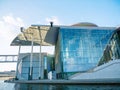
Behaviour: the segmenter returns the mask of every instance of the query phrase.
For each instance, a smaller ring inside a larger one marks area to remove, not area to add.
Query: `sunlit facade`
[[[88,27],[84,28],[80,27],[62,27],[59,29],[58,42],[57,40],[56,51],[56,58],[55,56],[56,62],[56,70],[59,76],[63,78],[67,75],[69,76],[70,75],[79,72],[85,72],[89,70],[105,63],[111,60],[115,59],[119,59],[120,57],[120,33],[119,31],[115,31],[115,28],[105,28],[97,27],[93,28]]]
[[[92,77],[86,76],[90,74],[93,78],[97,78],[99,79],[101,77],[96,77],[94,76],[99,76],[100,73],[103,79],[104,78],[120,78],[119,76],[120,72],[118,63],[120,59],[120,28],[112,27],[98,27],[97,25],[89,23],[80,23],[70,26],[57,26],[51,25],[51,26],[34,25],[25,30],[15,38],[11,44],[11,45],[15,45],[24,46],[31,45],[31,47],[36,46],[34,45],[40,46],[40,53],[36,54],[32,52],[34,51],[31,48],[31,52],[28,57],[22,58],[21,61],[18,61],[17,69],[18,67],[17,77],[20,79],[24,78],[25,79],[50,79],[48,78],[48,74],[52,73],[51,75],[56,79],[77,79],[81,78],[81,74],[76,76],[75,74],[87,73],[85,74],[87,75],[83,75],[84,78],[89,77],[89,79]],[[50,56],[46,53],[46,55],[42,55],[41,52],[41,46],[55,46],[55,51],[54,55]],[[100,71],[96,73],[96,70],[103,70],[101,71]],[[92,71],[92,72],[88,74],[87,71]],[[114,67],[116,71],[115,73],[114,71]],[[102,74],[106,72],[108,73],[104,74]],[[115,61],[116,62],[111,62],[111,61]],[[74,76],[76,77],[71,77]]]

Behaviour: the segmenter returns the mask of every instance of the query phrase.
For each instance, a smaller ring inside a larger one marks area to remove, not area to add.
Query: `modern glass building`
[[[117,31],[115,35],[115,30],[114,28],[110,28],[92,27],[93,28],[88,27],[82,28],[84,27],[62,27],[59,29],[58,42],[57,40],[56,51],[56,67],[57,73],[67,74],[79,72],[84,72],[96,67],[97,66],[102,64],[112,59],[113,57],[118,58],[120,57],[119,53],[120,49],[118,46],[119,44],[119,38],[117,33]],[[112,44],[114,43],[115,45]],[[115,48],[116,46],[116,50]],[[116,52],[116,56],[115,54]],[[115,50],[112,50],[113,49]]]
[[[120,30],[119,28],[111,27],[98,27],[95,25],[88,23],[86,24],[88,25],[80,24],[76,24],[72,26],[52,26],[54,25],[49,26],[35,25],[31,26],[29,29],[25,30],[30,33],[31,32],[35,33],[35,37],[36,39],[41,41],[42,42],[34,41],[34,45],[46,45],[55,46],[54,62],[52,62],[51,66],[55,68],[50,70],[56,72],[57,79],[61,79],[61,78],[65,79],[77,73],[83,73],[88,71],[92,69],[100,66],[113,60],[119,60],[120,58]],[[20,43],[16,42],[19,40],[17,39],[22,40],[22,44],[30,43],[32,41],[31,36],[26,34],[26,36],[28,39],[26,40],[20,35],[13,40],[12,45],[20,45]]]

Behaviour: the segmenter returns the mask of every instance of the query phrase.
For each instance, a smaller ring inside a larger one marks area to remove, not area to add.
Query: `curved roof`
[[[71,26],[75,26],[86,27],[98,27],[96,24],[87,22],[82,22],[74,24]]]
[[[57,33],[58,33],[56,29],[58,28],[56,27],[57,28],[53,27],[55,28],[48,26],[42,26],[38,25],[40,26],[32,26],[26,29],[16,37],[15,38],[12,42],[11,45],[14,46],[20,46],[18,45],[25,46],[29,45],[27,46],[31,45],[31,42],[33,39],[34,45],[41,45],[45,46],[54,45],[57,38],[56,37]]]

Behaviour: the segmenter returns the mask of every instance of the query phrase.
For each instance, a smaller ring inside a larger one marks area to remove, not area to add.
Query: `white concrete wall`
[[[83,79],[120,79],[120,60],[115,60],[111,61],[105,64],[98,67],[97,67],[91,71],[84,73],[78,73],[68,78],[71,79],[76,79],[74,80],[78,79],[76,80]]]

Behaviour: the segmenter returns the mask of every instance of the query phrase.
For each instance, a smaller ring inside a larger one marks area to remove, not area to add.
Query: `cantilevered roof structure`
[[[43,25],[45,26],[41,25],[33,25],[28,28],[24,30],[22,29],[20,34],[16,37],[14,37],[16,38],[12,41],[11,46],[30,46],[32,41],[33,41],[35,47],[36,44],[36,46],[39,45],[46,46],[50,46],[55,45],[57,39],[58,31],[58,27],[53,26],[55,27],[53,27],[46,25],[47,26]]]
[[[12,41],[11,46],[30,46],[32,41],[33,41],[34,45],[35,46],[39,45],[46,46],[52,46],[56,44],[58,36],[59,28],[64,27],[68,27],[66,26],[60,26],[44,25],[32,25],[28,28],[23,30],[24,29],[20,30],[23,31]],[[99,27],[95,24],[86,22],[82,22],[82,23],[73,24],[72,26],[67,26],[69,27],[73,27],[71,28],[75,27],[88,28],[88,29],[93,28],[98,28],[96,29],[100,28],[104,28],[103,27]]]

